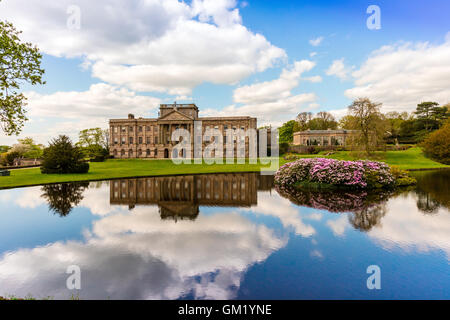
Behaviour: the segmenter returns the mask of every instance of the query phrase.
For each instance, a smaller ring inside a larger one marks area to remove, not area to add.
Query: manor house
[[[244,130],[253,129],[257,130],[257,119],[247,116],[211,117],[198,117],[199,108],[194,104],[175,104],[161,104],[158,118],[135,118],[134,114],[129,114],[127,119],[113,119],[109,120],[110,139],[110,155],[116,158],[166,158],[179,157],[184,155],[175,155],[172,151],[174,146],[180,142],[171,141],[172,133],[175,129],[182,128],[188,130],[191,136],[191,149],[193,154],[194,146],[194,121],[202,121],[202,134],[209,129],[218,129],[224,136],[224,145],[226,141],[225,131],[229,129],[240,129]],[[248,156],[248,136],[245,138],[246,156]]]

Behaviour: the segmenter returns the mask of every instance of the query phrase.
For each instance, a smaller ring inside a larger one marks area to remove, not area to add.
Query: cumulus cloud
[[[206,216],[200,215],[193,224],[191,221],[165,221],[160,219],[158,208],[154,207],[136,207],[132,213],[119,213],[107,216],[93,222],[92,231],[84,241],[57,242],[31,249],[22,249],[6,254],[0,258],[0,279],[3,291],[20,296],[31,294],[37,298],[43,294],[52,296],[58,299],[67,299],[72,293],[65,287],[67,276],[65,271],[69,265],[79,265],[82,271],[82,279],[80,295],[82,299],[176,299],[191,294],[198,299],[230,299],[234,298],[240,285],[243,274],[250,265],[263,261],[274,251],[284,246],[287,241],[276,237],[273,231],[262,225],[255,224],[241,215],[230,213],[218,213]]]
[[[242,25],[239,11],[235,0],[196,0],[189,4],[173,0],[126,1],[122,0],[107,1],[103,0],[93,2],[88,0],[36,1],[17,0],[0,3],[0,18],[7,18],[23,31],[23,38],[39,45],[43,52],[60,57],[81,57],[85,59],[84,68],[92,68],[92,75],[111,84],[125,85],[134,90],[141,91],[158,91],[178,95],[188,95],[195,86],[203,82],[211,82],[219,84],[233,84],[255,72],[262,71],[274,65],[277,61],[286,57],[285,51],[274,46],[260,34],[254,33]],[[80,7],[81,23],[79,30],[67,28],[67,20],[69,16],[66,11],[70,4]]]
[[[317,98],[314,93],[304,93],[293,95],[292,90],[298,86],[301,80],[313,82],[317,82],[321,81],[321,76],[302,77],[302,74],[314,68],[315,63],[308,60],[296,61],[292,66],[283,69],[278,79],[238,87],[234,92],[233,99],[236,104],[227,107],[220,111],[208,109],[203,112],[202,115],[213,115],[217,116],[233,114],[246,115],[250,114],[254,116],[258,117],[259,124],[269,124],[280,125],[285,121],[294,117],[301,109],[305,110],[309,108],[306,104],[315,102]]]
[[[313,39],[309,40],[309,43],[313,46],[319,46],[320,44],[324,39],[324,37],[320,36],[320,37]]]
[[[352,68],[345,66],[344,62],[344,58],[338,60],[334,60],[330,67],[326,70],[326,74],[330,76],[334,75],[342,80],[344,80],[348,78],[352,70]]]
[[[384,216],[382,220],[382,227],[371,229],[368,233],[370,238],[381,245],[388,250],[396,250],[400,249],[406,252],[427,252],[439,250],[445,253],[450,262],[450,216],[445,208],[441,208],[435,215],[427,215],[420,212],[415,203],[414,195],[408,195],[409,201],[406,201],[400,197],[388,200],[388,211],[392,213]]]
[[[378,50],[374,51],[358,70],[354,71],[352,75],[355,79],[355,87],[345,91],[346,96],[352,99],[364,96],[378,102],[382,102],[384,111],[413,111],[419,102],[426,101],[435,101],[444,104],[450,101],[450,45],[450,40],[448,36],[443,44],[418,43],[401,43],[382,47]]]
[[[33,136],[38,142],[46,144],[50,138],[60,134],[66,134],[73,138],[77,136],[78,132],[83,129],[95,127],[108,128],[108,119],[115,118],[125,118],[129,112],[136,114],[136,116],[149,116],[149,113],[156,111],[161,99],[149,96],[139,95],[134,92],[127,89],[103,83],[99,83],[90,86],[89,90],[83,91],[56,92],[51,94],[44,94],[33,92],[25,92],[28,99],[27,114],[32,120],[24,129],[20,137]],[[50,120],[51,123],[43,133],[42,127],[47,125]],[[11,137],[12,140],[18,137]]]

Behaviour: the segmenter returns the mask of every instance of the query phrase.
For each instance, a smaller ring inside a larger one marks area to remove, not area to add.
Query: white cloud
[[[35,297],[51,296],[57,299],[68,299],[72,293],[66,289],[67,266],[74,264],[80,266],[82,271],[82,289],[79,296],[83,299],[176,299],[191,294],[198,299],[230,299],[235,298],[244,273],[251,265],[266,260],[271,253],[286,245],[287,240],[278,238],[273,231],[262,225],[254,223],[242,216],[234,213],[218,213],[210,215],[200,215],[195,222],[181,220],[177,222],[161,220],[157,206],[152,207],[136,207],[132,213],[119,213],[103,217],[93,222],[92,232],[85,232],[87,238],[82,241],[57,242],[30,249],[19,249],[0,257],[0,281],[4,292],[20,296],[31,294]]]
[[[194,0],[191,5],[173,0],[159,0],[135,1],[115,0],[111,1],[65,0],[55,2],[50,0],[36,1],[17,0],[0,3],[0,18],[6,18],[15,24],[17,28],[24,31],[23,38],[36,44],[46,53],[57,56],[70,57],[82,57],[86,60],[82,67],[92,69],[93,76],[112,84],[125,85],[134,90],[141,91],[158,91],[187,96],[195,86],[205,81],[220,84],[233,84],[255,72],[262,71],[273,66],[278,60],[286,57],[285,51],[274,46],[260,34],[255,34],[241,24],[241,19],[235,0]],[[70,4],[78,5],[81,10],[81,29],[72,31],[66,27],[67,9]]]
[[[333,220],[329,219],[326,223],[330,228],[335,236],[339,236],[340,237],[344,236],[345,232],[350,226],[348,220],[348,218],[346,214],[342,214],[338,219]]]
[[[121,88],[103,83],[93,84],[87,91],[56,92],[51,94],[42,94],[34,92],[25,92],[28,99],[27,111],[28,110],[27,116],[35,120],[26,125],[20,137],[31,136],[40,143],[46,144],[50,138],[62,134],[68,135],[72,138],[75,138],[80,130],[88,128],[97,127],[108,128],[108,119],[113,118],[122,118],[126,117],[128,113],[133,113],[137,116],[149,116],[149,113],[156,110],[160,102],[160,99],[148,96],[138,95],[131,91],[125,88]],[[2,142],[14,142],[18,137],[10,137],[9,140],[2,138]],[[51,121],[45,131],[41,129]]]
[[[338,60],[334,60],[333,62],[327,70],[326,73],[327,75],[332,76],[332,75],[336,76],[342,80],[344,80],[348,78],[352,70],[352,68],[345,66],[344,62],[344,58]]]
[[[355,87],[346,91],[346,96],[352,99],[359,97],[368,97],[375,101],[383,103],[383,111],[413,111],[419,102],[426,101],[435,101],[444,104],[450,101],[450,41],[448,37],[444,43],[437,45],[426,43],[407,43],[384,46],[378,50],[374,51],[361,67],[352,74],[355,79]]]
[[[309,55],[311,58],[317,55],[317,52],[311,52]]]
[[[316,82],[321,81],[320,76],[315,76],[306,78],[302,78],[302,74],[314,68],[315,63],[308,60],[296,61],[290,68],[283,69],[279,78],[274,80],[257,83],[239,87],[234,91],[233,99],[236,104],[244,104],[240,106],[232,105],[227,107],[220,111],[208,109],[202,112],[202,115],[213,115],[217,116],[233,114],[238,115],[250,115],[258,117],[259,125],[266,124],[280,125],[285,121],[294,117],[299,112],[301,108],[308,109],[303,105],[316,101],[317,97],[314,93],[305,93],[293,95],[291,91],[298,86],[301,80]]]
[[[296,61],[291,69],[284,68],[279,78],[271,81],[268,81],[240,87],[235,90],[233,96],[233,100],[237,103],[252,104],[266,102],[271,102],[291,96],[291,90],[296,87],[297,87],[301,76],[304,72],[309,71],[315,66],[314,62],[308,60]]]
[[[313,39],[309,40],[309,43],[313,46],[319,46],[320,44],[324,39],[324,37],[320,36],[320,37]]]
[[[401,197],[390,199],[388,203],[388,212],[392,212],[382,218],[382,227],[372,228],[368,233],[369,237],[381,245],[388,250],[396,250],[400,249],[406,252],[427,252],[439,250],[445,253],[450,262],[450,216],[445,208],[441,208],[438,212],[432,215],[423,214],[417,207],[415,203],[415,198],[410,194],[407,201]]]

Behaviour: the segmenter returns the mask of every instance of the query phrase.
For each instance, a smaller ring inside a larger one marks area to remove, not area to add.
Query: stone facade
[[[127,119],[113,119],[109,120],[110,139],[110,155],[115,158],[156,158],[160,159],[173,157],[172,149],[179,142],[171,141],[172,132],[178,128],[182,128],[188,130],[191,135],[191,148],[192,152],[191,157],[193,157],[194,143],[194,121],[202,121],[202,133],[209,129],[218,129],[224,135],[224,144],[226,141],[225,134],[225,130],[230,129],[241,129],[245,130],[257,128],[257,119],[248,116],[232,117],[198,117],[198,107],[194,104],[174,104],[164,104],[160,105],[159,117],[154,119],[144,118],[135,118],[133,114],[129,114]],[[246,138],[246,156],[248,156],[248,137]],[[210,143],[207,141],[203,141],[203,147]],[[174,155],[177,157],[182,155]]]
[[[349,138],[354,135],[358,131],[352,130],[333,130],[330,129],[326,130],[310,130],[295,132],[293,135],[293,145],[308,146],[312,145],[319,146],[345,146],[347,143]]]

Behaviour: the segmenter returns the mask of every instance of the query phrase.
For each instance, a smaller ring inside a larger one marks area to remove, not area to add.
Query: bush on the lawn
[[[62,135],[57,138],[52,140],[48,148],[44,149],[41,166],[41,172],[44,174],[56,174],[79,173],[87,173],[89,170],[89,164],[83,161],[83,155],[80,149],[72,144],[70,138],[64,135]]]
[[[444,126],[440,129],[431,133],[420,146],[423,148],[425,154],[430,158],[438,162],[445,164],[450,164],[450,120],[448,120]]]
[[[275,182],[282,187],[290,187],[300,183],[321,186],[330,186],[352,188],[378,188],[395,186],[396,183],[395,178],[391,173],[390,167],[385,163],[373,161],[343,161],[331,159],[319,158],[312,158],[308,159],[300,159],[294,162],[288,163],[279,168],[275,176]]]

